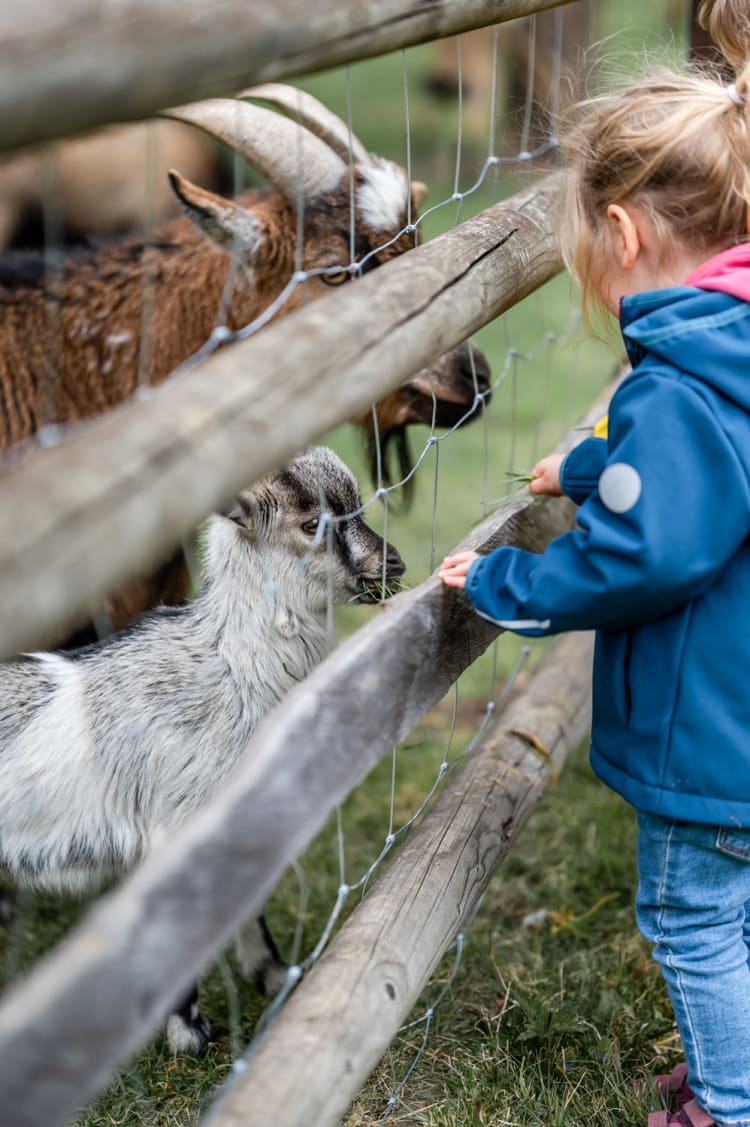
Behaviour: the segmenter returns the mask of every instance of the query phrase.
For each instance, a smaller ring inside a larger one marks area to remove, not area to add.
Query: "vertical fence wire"
[[[300,859],[292,866],[297,898],[291,908],[290,975],[282,993],[270,1004],[258,1029],[265,1033],[302,973],[316,963],[344,917],[353,891],[365,892],[383,861],[428,807],[447,774],[477,746],[491,718],[515,686],[532,650],[506,637],[492,646],[485,682],[484,713],[469,734],[461,733],[462,748],[454,750],[461,713],[461,689],[457,683],[451,691],[441,752],[433,781],[412,812],[399,823],[397,816],[400,749],[393,748],[388,766],[383,839],[373,846],[373,859],[356,878],[348,870],[344,807],[336,810],[331,840],[338,880],[334,902],[323,919],[316,920],[317,936],[306,953],[305,925],[310,908],[310,884]],[[483,516],[498,499],[493,477],[500,462],[494,432],[500,412],[510,435],[505,453],[509,477],[518,465],[519,368],[541,372],[529,453],[535,459],[542,443],[543,417],[549,398],[552,347],[565,344],[569,329],[551,332],[543,314],[541,332],[531,348],[516,347],[510,318],[502,318],[504,356],[492,383],[495,403],[480,393],[474,357],[469,354],[476,398],[471,410],[481,417],[480,453],[474,482],[477,516]],[[411,190],[406,195],[406,226],[395,238],[412,228],[417,239],[427,218],[453,202],[454,223],[458,223],[468,202],[492,172],[490,191],[502,191],[500,171],[526,165],[538,154],[532,150],[533,89],[536,60],[536,17],[529,22],[528,79],[519,152],[511,160],[498,156],[499,30],[493,29],[491,91],[487,108],[488,154],[469,188],[461,189],[466,147],[463,84],[464,63],[460,38],[455,42],[458,82],[452,191],[417,219],[412,213]],[[237,275],[237,244],[232,250],[230,271],[217,309],[216,330],[210,347],[253,334],[281,310],[293,286],[304,285],[316,272],[305,270],[306,209],[302,183],[301,107],[296,158],[299,188],[295,208],[295,273],[278,298],[256,321],[236,332],[226,328]],[[434,1014],[459,976],[468,923],[456,940],[452,965],[445,984],[421,1015],[404,1025],[402,1034],[420,1031],[419,1045],[405,1068],[389,1050],[391,1085],[381,1123],[393,1114],[424,1054],[432,1031]],[[460,432],[460,423],[439,435],[436,426],[437,399],[433,387],[431,426],[407,478],[419,472],[429,450],[435,449],[429,488],[429,571],[434,569],[446,531],[441,524],[441,486],[450,447],[442,444]],[[238,1068],[252,1051],[254,1042],[246,1044],[240,997],[231,963],[222,957],[218,970],[227,1004],[228,1050]],[[344,115],[349,137],[349,263],[331,264],[327,268],[360,272],[365,263],[356,261],[357,225],[353,146],[354,99],[351,67],[344,72]],[[377,407],[372,405],[372,420],[376,491],[362,507],[363,512],[379,502],[385,541],[396,523],[389,513],[390,498],[404,482],[385,487],[381,436]],[[143,331],[140,344],[139,382],[149,383],[154,342],[152,333],[155,274],[147,255],[143,281]],[[408,52],[401,52],[406,182],[411,189],[414,161]],[[59,220],[51,203],[47,228],[49,278],[55,278],[61,263]],[[559,111],[563,11],[556,13],[555,75],[550,114],[554,131]],[[357,514],[326,515],[312,551],[323,545],[332,561],[337,524]],[[45,351],[49,356],[50,387],[54,386],[58,309],[51,305]],[[330,648],[336,643],[337,632],[333,590],[330,580],[325,622]],[[499,649],[515,647],[504,660],[510,671],[500,674]],[[243,180],[240,161],[233,157],[235,186]],[[555,147],[552,134],[538,149],[543,155]],[[155,241],[154,229],[149,222],[145,244]],[[381,581],[386,588],[386,556],[384,547]],[[274,598],[273,577],[269,576],[267,598]]]

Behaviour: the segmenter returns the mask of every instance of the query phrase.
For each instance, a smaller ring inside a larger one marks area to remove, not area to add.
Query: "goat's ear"
[[[237,496],[225,513],[226,517],[238,525],[249,535],[254,537],[256,533],[257,503],[252,493],[246,492]]]
[[[245,257],[252,258],[263,240],[263,225],[253,213],[230,200],[197,187],[175,170],[170,170],[168,174],[171,187],[187,216],[214,245],[228,253],[241,251]]]

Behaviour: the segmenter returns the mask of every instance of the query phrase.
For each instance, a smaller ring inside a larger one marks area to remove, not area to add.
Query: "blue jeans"
[[[720,1124],[750,1127],[750,831],[673,821],[639,812],[637,922],[644,936],[655,945],[654,953],[666,981],[688,1064],[688,1078],[699,1104]]]

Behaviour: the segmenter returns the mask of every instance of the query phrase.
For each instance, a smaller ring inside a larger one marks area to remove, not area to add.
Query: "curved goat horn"
[[[331,148],[308,130],[270,110],[238,100],[215,98],[200,101],[162,111],[160,115],[197,126],[238,152],[293,204],[300,194],[308,201],[339,186],[348,166]]]
[[[242,90],[237,98],[251,98],[267,102],[291,119],[300,121],[308,129],[322,140],[349,165],[350,155],[353,162],[368,165],[372,164],[370,154],[358,138],[350,132],[347,124],[313,96],[295,87],[279,83],[268,83]]]

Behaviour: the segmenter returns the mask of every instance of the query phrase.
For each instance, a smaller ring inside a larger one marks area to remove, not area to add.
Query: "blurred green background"
[[[473,338],[488,358],[494,379],[501,381],[483,418],[440,439],[416,472],[414,506],[406,512],[395,493],[389,506],[387,534],[407,563],[406,585],[418,584],[484,514],[519,485],[518,479],[573,426],[612,377],[623,352],[615,325],[605,341],[584,336],[578,317],[578,295],[563,274],[486,327]],[[369,149],[411,168],[413,177],[429,185],[420,239],[426,240],[508,196],[542,174],[552,164],[511,162],[490,170],[480,187],[473,191],[490,151],[503,158],[517,155],[525,107],[520,99],[511,118],[496,111],[493,144],[489,145],[492,116],[489,100],[479,107],[465,105],[459,146],[459,99],[436,100],[427,94],[428,79],[435,67],[437,45],[429,44],[319,75],[298,82],[346,120],[350,106],[352,129]],[[688,6],[679,0],[637,0],[625,4],[601,0],[592,5],[591,43],[566,47],[567,55],[591,77],[581,85],[593,89],[640,68],[646,59],[684,54]],[[344,426],[326,439],[358,473],[365,497],[372,494],[361,444],[353,428]],[[486,692],[487,659],[481,659],[462,679],[462,690],[474,695]],[[518,641],[509,639],[498,648],[500,673],[508,672],[516,660]],[[362,610],[338,612],[340,637],[364,622]],[[426,428],[411,428],[411,445],[416,457],[430,435]],[[369,508],[367,519],[382,531],[382,506],[378,503]],[[460,193],[469,193],[458,205],[452,198],[456,185]],[[499,67],[505,65],[501,47]]]
[[[669,1008],[632,922],[633,840],[631,812],[592,779],[582,753],[526,829],[470,932],[459,975],[432,1028],[422,1060],[392,1122],[458,1125],[618,1124],[646,1121],[630,1103],[632,1069],[657,1059],[674,1044]],[[413,505],[407,512],[395,494],[388,508],[387,533],[408,564],[407,584],[417,585],[485,514],[518,488],[518,479],[573,426],[612,377],[622,352],[614,330],[606,341],[584,338],[577,312],[577,295],[562,275],[476,334],[498,384],[484,418],[444,438],[429,450],[416,476]],[[506,634],[408,738],[394,760],[387,755],[300,860],[307,891],[301,899],[297,874],[289,872],[268,905],[268,919],[285,958],[307,953],[320,937],[342,879],[354,884],[376,857],[390,828],[406,824],[429,792],[443,759],[453,759],[469,745],[485,714],[486,702],[517,664],[522,642]],[[489,151],[490,106],[466,119],[458,148],[458,101],[428,98],[425,87],[438,50],[433,44],[311,77],[298,83],[346,119],[350,103],[353,129],[368,148],[412,169],[430,187],[425,209],[443,202],[421,226],[424,241],[504,198],[545,169],[515,163],[500,166],[458,206],[451,196],[474,186]],[[266,1003],[237,974],[230,957],[222,959],[201,983],[202,1007],[217,1037],[204,1060],[171,1059],[160,1038],[117,1076],[106,1093],[78,1118],[79,1127],[184,1127],[195,1122],[251,1037]],[[594,4],[593,51],[580,44],[577,66],[596,84],[641,67],[646,57],[684,55],[688,5],[680,0],[599,0]],[[18,924],[0,939],[0,979],[9,981],[61,937],[85,906],[27,894],[21,898]],[[408,1071],[423,1035],[420,1027],[412,1038],[401,1039],[356,1102],[350,1127],[380,1123],[388,1094]],[[360,439],[352,427],[344,425],[326,438],[357,472],[366,498],[373,497]],[[518,123],[500,121],[491,148],[502,157],[518,152]],[[378,608],[341,608],[336,621],[340,638],[362,625]],[[532,934],[520,928],[527,912],[553,910],[554,926]],[[451,953],[424,997],[429,1004],[450,975]],[[382,531],[384,507],[374,500],[366,519]],[[412,434],[413,453],[421,452],[430,434],[425,428]],[[643,1084],[634,1100],[650,1094]],[[354,894],[341,917],[357,904]]]

